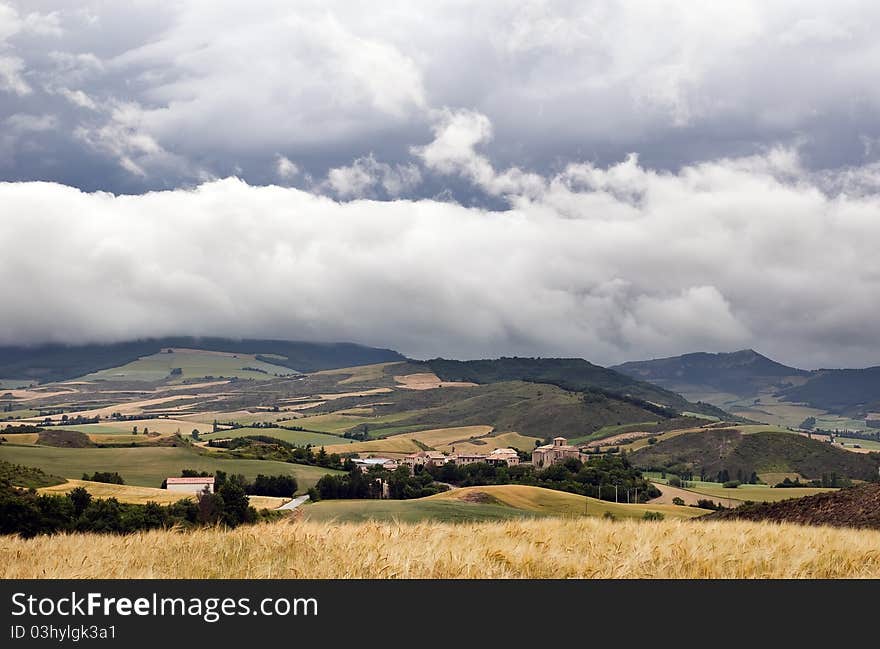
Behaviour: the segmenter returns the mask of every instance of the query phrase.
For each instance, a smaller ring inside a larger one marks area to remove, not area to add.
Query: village
[[[398,459],[386,457],[352,457],[351,462],[365,474],[374,468],[392,471],[406,465],[414,474],[416,468],[437,467],[449,464],[462,465],[484,463],[495,466],[514,466],[528,463],[521,462],[519,452],[512,448],[497,448],[488,453],[444,453],[433,450],[425,450],[406,455]],[[571,458],[583,461],[586,457],[579,447],[568,444],[567,438],[559,436],[553,439],[551,444],[538,446],[531,452],[531,464],[538,468],[544,468]],[[215,477],[167,477],[165,490],[186,494],[214,493]],[[383,497],[387,497],[387,484],[381,479]]]

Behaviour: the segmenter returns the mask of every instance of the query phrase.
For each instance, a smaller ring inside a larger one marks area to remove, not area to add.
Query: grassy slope
[[[329,500],[307,505],[302,511],[309,520],[337,520],[343,522],[393,519],[409,522],[428,520],[451,521],[502,520],[525,517],[546,516],[602,516],[608,511],[617,518],[641,518],[646,511],[660,512],[669,517],[689,518],[705,514],[706,510],[670,505],[630,505],[613,503],[544,488],[521,485],[496,485],[457,489],[425,498],[399,501],[385,500]]]
[[[580,391],[596,389],[620,395],[626,395],[646,401],[664,405],[679,411],[703,412],[724,418],[727,413],[706,404],[696,404],[689,402],[680,395],[650,383],[640,381],[619,372],[598,366],[581,359],[539,358],[503,358],[494,360],[457,361],[441,359],[428,360],[424,363],[443,380],[458,381],[469,381],[482,384],[518,380],[556,385],[567,390]]]
[[[2,445],[0,449],[0,459],[28,466],[38,467],[48,473],[70,478],[81,478],[82,474],[98,471],[118,471],[128,484],[158,488],[166,477],[179,475],[182,469],[190,468],[202,471],[224,470],[228,473],[241,473],[251,480],[258,474],[275,475],[282,474],[295,476],[299,485],[299,491],[303,492],[315,483],[322,475],[333,472],[322,468],[281,462],[260,460],[224,459],[202,455],[189,448],[139,448],[103,449],[99,448],[71,449],[44,447],[18,447]]]
[[[462,426],[489,425],[500,431],[516,431],[527,436],[545,438],[560,435],[571,437],[587,435],[605,426],[655,419],[657,415],[631,403],[596,394],[584,394],[567,391],[555,386],[518,381],[511,381],[465,388],[445,388],[419,391],[403,390],[381,397],[390,405],[377,407],[378,412],[387,413],[396,417],[395,426],[405,425],[432,428]],[[382,435],[382,426],[365,420],[373,435]],[[353,405],[340,403],[338,407]]]
[[[255,358],[254,355],[240,354],[230,356],[204,351],[177,350],[171,353],[162,352],[140,358],[124,365],[103,370],[83,376],[80,380],[95,381],[101,380],[124,381],[161,381],[169,378],[172,368],[181,368],[181,375],[172,377],[173,382],[210,376],[221,377],[236,377],[244,379],[265,380],[292,373],[290,368],[264,362]],[[247,367],[259,369],[264,372],[243,369]]]
[[[305,431],[297,431],[280,428],[258,428],[245,427],[241,428],[225,430],[201,435],[200,439],[206,440],[217,439],[224,439],[258,435],[264,435],[283,440],[296,445],[305,445],[309,444],[317,446],[333,444],[338,444],[341,440],[338,436]]]
[[[365,524],[281,521],[231,530],[203,529],[188,533],[153,531],[125,536],[75,534],[39,537],[28,540],[5,536],[0,541],[0,579],[44,578],[561,578],[880,578],[880,532],[744,522],[668,520],[653,522],[582,517],[527,519],[497,523],[446,524],[431,522],[409,525],[394,521]]]
[[[37,488],[60,484],[64,482],[64,478],[58,475],[51,475],[38,468],[12,463],[6,461],[0,460],[0,483],[7,481],[11,484],[17,486],[31,488]]]
[[[726,468],[733,478],[740,469],[747,476],[753,472],[792,472],[811,478],[820,478],[823,473],[865,480],[876,477],[880,455],[852,453],[819,441],[786,432],[762,432],[746,433],[734,428],[707,429],[663,439],[651,446],[644,446],[630,455],[631,461],[637,466],[647,468],[666,466],[676,463],[688,464],[698,472],[701,468],[711,475]]]

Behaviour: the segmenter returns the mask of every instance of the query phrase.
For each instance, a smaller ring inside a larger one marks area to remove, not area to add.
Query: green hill
[[[319,343],[271,340],[237,340],[217,338],[167,337],[109,344],[17,346],[0,346],[0,379],[5,378],[43,383],[70,379],[126,364],[145,356],[156,354],[168,348],[182,348],[258,355],[256,359],[302,372],[308,372],[403,360],[403,356],[392,350],[367,347],[351,343]]]
[[[648,410],[633,402],[600,393],[569,391],[554,385],[514,381],[507,381],[485,385],[427,390],[403,390],[381,395],[381,402],[373,404],[377,423],[366,422],[370,438],[421,429],[482,425],[490,425],[499,431],[516,431],[523,435],[544,438],[560,435],[571,438],[582,437],[607,426],[664,419],[654,409]],[[309,410],[316,413],[329,412],[360,405],[364,399],[358,397],[338,399]],[[403,416],[386,417],[396,413]],[[356,422],[351,428],[362,426]]]
[[[581,392],[591,392],[618,399],[628,400],[641,409],[668,416],[673,413],[663,411],[670,408],[676,413],[686,411],[694,412],[724,419],[731,419],[730,415],[716,407],[701,403],[691,403],[680,395],[647,382],[636,380],[624,374],[575,358],[499,358],[501,359],[461,361],[442,359],[434,359],[423,362],[442,379],[450,381],[466,381],[484,384],[515,380],[555,385],[566,390]]]
[[[640,449],[630,454],[630,460],[635,466],[647,470],[667,470],[680,467],[690,470],[696,476],[713,477],[725,470],[732,480],[744,475],[747,479],[752,473],[796,473],[809,479],[820,479],[823,475],[862,480],[870,480],[876,478],[880,461],[880,453],[862,454],[850,452],[804,436],[785,432],[760,432],[747,434],[735,428],[720,428],[682,434]]]
[[[794,386],[781,391],[778,396],[786,401],[806,404],[816,408],[839,414],[845,414],[857,417],[869,412],[880,410],[880,367],[870,367],[863,369],[824,369],[814,372],[809,381],[799,386]]]
[[[692,353],[679,356],[642,361],[631,361],[611,368],[633,378],[654,383],[671,390],[688,392],[705,393],[715,391],[745,397],[755,396],[767,388],[786,383],[791,378],[809,376],[809,372],[778,363],[752,350],[748,349],[730,353]]]

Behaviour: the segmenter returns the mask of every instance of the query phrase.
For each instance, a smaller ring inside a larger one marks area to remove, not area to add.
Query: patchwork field
[[[428,522],[408,524],[396,521],[347,524],[290,520],[237,528],[231,531],[204,529],[186,533],[153,531],[125,536],[77,534],[38,537],[28,540],[10,536],[0,537],[0,555],[9,558],[0,564],[0,579],[47,578],[617,578],[880,578],[880,531],[730,521],[668,520],[660,521],[610,520],[594,517],[575,518],[547,518],[464,524]]]
[[[166,477],[179,475],[182,469],[189,468],[201,471],[211,471],[222,470],[228,473],[241,473],[251,480],[259,473],[267,475],[291,475],[297,478],[300,492],[304,492],[316,482],[322,475],[333,472],[323,468],[274,461],[211,457],[199,454],[191,448],[155,447],[129,448],[96,448],[74,449],[37,446],[13,446],[0,444],[0,458],[13,463],[40,468],[48,473],[68,478],[80,479],[83,474],[98,471],[118,471],[127,484],[158,488]]]

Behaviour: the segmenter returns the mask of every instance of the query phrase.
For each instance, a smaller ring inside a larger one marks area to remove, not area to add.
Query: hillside
[[[778,363],[752,350],[748,349],[730,353],[692,353],[679,356],[642,361],[632,361],[610,368],[633,378],[654,383],[671,390],[688,393],[702,393],[714,391],[745,397],[755,396],[769,387],[784,384],[793,377],[808,377],[809,372]]]
[[[778,396],[785,401],[808,404],[813,407],[836,413],[863,416],[867,412],[880,411],[880,366],[861,369],[827,369],[819,370],[803,385],[790,387],[781,391]]]
[[[499,431],[516,431],[523,435],[544,438],[560,435],[571,438],[586,436],[606,426],[665,419],[656,408],[646,409],[641,402],[627,400],[596,392],[574,392],[552,385],[519,381],[505,381],[486,385],[428,390],[402,390],[382,395],[381,402],[373,405],[373,411],[388,423],[368,423],[371,437],[424,428],[488,425]],[[313,412],[328,412],[358,405],[364,400],[360,397],[341,398],[314,408]]]
[[[218,338],[166,337],[109,344],[17,346],[0,346],[0,378],[42,383],[72,379],[105,369],[121,366],[145,356],[156,354],[168,348],[194,349],[256,355],[257,359],[302,372],[307,372],[393,361],[405,360],[400,354],[391,350],[367,347],[351,343],[318,343],[270,340],[237,340]]]
[[[50,578],[154,579],[163,578],[312,579],[615,578],[880,578],[880,531],[808,527],[787,524],[775,525],[745,521],[609,520],[600,517],[546,518],[479,523],[397,522],[348,523],[286,520],[227,530],[211,528],[187,532],[154,530],[124,536],[75,533],[23,539],[12,536],[0,536],[0,579]]]
[[[689,402],[680,395],[647,382],[637,380],[613,370],[596,365],[582,359],[570,358],[499,358],[501,359],[461,361],[442,359],[434,359],[423,362],[444,381],[463,381],[485,384],[515,380],[551,384],[572,391],[591,391],[613,396],[634,399],[639,407],[650,410],[653,405],[659,405],[677,412],[690,411],[721,418],[731,418],[728,413],[707,404]]]
[[[832,492],[772,503],[761,503],[743,506],[732,510],[715,513],[708,518],[732,520],[769,521],[780,523],[795,523],[803,525],[825,525],[829,526],[880,529],[880,483],[862,485]]]
[[[635,466],[648,470],[664,470],[679,466],[693,471],[695,477],[702,476],[713,477],[726,469],[731,479],[747,479],[753,473],[796,473],[809,479],[820,479],[823,475],[862,480],[870,480],[877,476],[880,454],[857,454],[796,434],[784,432],[759,432],[748,434],[734,428],[722,428],[682,434],[642,448],[630,454],[630,460]]]

